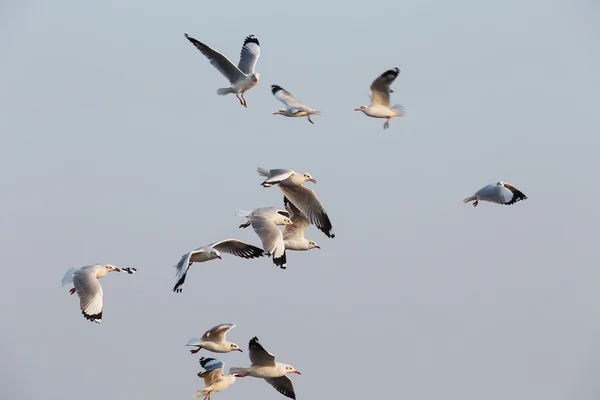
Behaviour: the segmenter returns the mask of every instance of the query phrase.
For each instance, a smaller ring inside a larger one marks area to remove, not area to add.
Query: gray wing
[[[304,238],[304,233],[307,228],[311,225],[310,221],[300,212],[296,206],[294,206],[284,195],[283,199],[286,210],[290,213],[292,222],[296,224],[296,227],[289,225],[285,225],[284,228],[283,235],[284,241],[288,239],[295,238]]]
[[[515,187],[508,183],[504,182],[503,187],[504,185],[504,188],[510,191],[512,196],[512,198],[507,202],[503,204],[507,205],[511,205],[519,201],[527,199],[527,197],[524,193],[517,189]]]
[[[201,357],[199,361],[200,365],[206,370],[199,373],[198,376],[203,379],[206,387],[221,379],[223,375],[222,372],[224,367],[224,363],[220,360],[212,358]]]
[[[289,201],[299,209],[309,220],[313,224],[327,236],[331,238],[336,237],[332,230],[332,225],[327,213],[314,191],[302,185],[297,186],[295,185],[280,185],[280,188]]]
[[[205,332],[201,339],[201,340],[205,341],[220,342],[224,341],[226,333],[231,329],[235,327],[235,324],[227,323],[228,324],[223,324],[215,326],[209,330]]]
[[[219,52],[207,46],[186,34],[185,36],[203,55],[207,57],[210,63],[222,74],[227,78],[232,85],[236,83],[240,79],[244,78],[245,76],[228,58]]]
[[[286,262],[285,246],[282,233],[278,226],[273,221],[273,214],[269,212],[257,215],[251,217],[251,225],[259,237],[263,245],[263,248],[273,256],[273,262],[278,266],[285,268]]]
[[[274,378],[265,378],[266,381],[271,385],[279,392],[285,396],[292,399],[296,400],[296,397],[292,380],[286,375],[280,377]]]
[[[271,87],[274,97],[283,103],[287,108],[293,112],[306,109],[306,107],[295,98],[292,94],[281,87],[277,85],[272,85]]]
[[[267,255],[264,250],[252,245],[239,240],[231,239],[226,239],[209,245],[213,247],[219,251],[234,255],[242,258],[249,259],[261,257]]]
[[[371,89],[372,106],[382,106],[389,107],[390,101],[390,86],[396,78],[400,71],[398,68],[394,68],[387,71],[382,74],[376,79],[373,82],[370,89]]]
[[[181,293],[183,288],[184,283],[191,264],[196,261],[201,261],[193,258],[200,256],[199,255],[204,251],[200,248],[184,254],[181,258],[177,265],[175,265],[176,271],[176,277],[177,281],[173,289],[173,291],[177,293]]]
[[[245,38],[241,51],[240,60],[238,66],[239,70],[246,74],[250,74],[255,72],[255,66],[258,59],[260,55],[260,45],[258,39],[253,36],[255,35],[250,35]]]
[[[263,185],[267,184],[268,186],[273,185],[278,183],[286,179],[294,173],[294,171],[290,169],[273,169],[269,170],[269,176],[264,180]]]
[[[80,306],[83,316],[87,319],[93,322],[100,323],[102,318],[103,306],[103,290],[96,276],[96,270],[92,269],[83,269],[73,274],[73,284],[80,299]]]
[[[249,342],[249,356],[252,366],[275,366],[275,356],[272,354],[266,351],[260,343],[257,337],[253,337]]]

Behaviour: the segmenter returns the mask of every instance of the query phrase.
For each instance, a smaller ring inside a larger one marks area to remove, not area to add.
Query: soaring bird
[[[360,108],[356,108],[355,111],[361,111],[367,116],[375,118],[386,118],[387,120],[384,125],[384,129],[389,128],[389,123],[391,118],[400,116],[404,116],[404,108],[400,105],[395,105],[390,108],[390,93],[393,92],[390,87],[401,71],[397,68],[386,71],[374,80],[371,86],[371,106],[362,105]]]
[[[321,115],[321,111],[314,110],[301,103],[289,92],[277,85],[273,85],[271,86],[274,97],[281,101],[287,107],[273,113],[273,115],[283,115],[289,117],[302,117],[306,116],[308,120],[311,124],[314,124],[310,117],[312,115]]]
[[[465,198],[462,202],[467,203],[474,200],[473,207],[477,206],[479,201],[486,201],[506,205],[511,205],[519,201],[527,199],[526,195],[507,182],[500,181],[494,184],[490,184],[485,186],[479,190],[472,196]]]

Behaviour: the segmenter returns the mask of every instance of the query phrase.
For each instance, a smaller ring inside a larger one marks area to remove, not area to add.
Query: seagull
[[[304,234],[305,231],[311,224],[309,220],[284,196],[283,200],[286,210],[290,213],[292,222],[297,226],[285,225],[283,233],[283,237],[286,250],[306,251],[315,248],[320,249],[320,246],[314,241],[305,239]]]
[[[271,85],[272,92],[275,97],[283,103],[285,104],[286,108],[278,110],[279,111],[273,113],[273,115],[283,115],[289,117],[302,117],[306,116],[308,120],[311,124],[314,124],[310,117],[312,115],[322,115],[321,111],[314,110],[301,103],[289,92],[277,85]]]
[[[184,282],[188,271],[192,263],[209,261],[217,258],[221,259],[220,252],[228,253],[240,257],[247,259],[257,258],[268,254],[263,250],[250,244],[234,239],[226,239],[221,241],[212,243],[206,246],[198,248],[183,255],[177,265],[173,266],[176,268],[177,281],[173,289],[177,294],[182,292]]]
[[[521,200],[527,199],[526,195],[507,182],[501,181],[496,183],[487,185],[477,191],[474,195],[464,199],[463,202],[467,203],[474,200],[473,207],[477,206],[479,201],[486,201],[506,205],[511,205]]]
[[[261,240],[263,246],[273,257],[273,262],[282,269],[286,269],[286,260],[285,245],[281,231],[276,225],[295,225],[291,220],[288,212],[271,207],[259,208],[252,211],[238,210],[235,215],[245,217],[249,220],[238,227],[242,228],[246,228],[251,225],[254,230]]]
[[[225,376],[222,372],[223,372],[224,363],[218,359],[201,357],[199,361],[200,364],[205,370],[197,374],[199,377],[204,379],[205,389],[194,392],[194,397],[197,398],[204,396],[204,400],[209,400],[212,393],[220,392],[230,386],[235,382],[236,377],[243,377],[243,374],[233,374]]]
[[[332,231],[332,224],[322,204],[314,191],[304,186],[303,183],[310,181],[316,184],[316,180],[308,173],[297,173],[293,170],[289,169],[275,169],[269,170],[258,166],[257,170],[260,175],[267,177],[261,184],[264,188],[277,184],[283,193],[309,220],[313,224],[327,236],[335,239],[335,235]]]
[[[371,86],[371,106],[362,105],[360,108],[353,109],[356,111],[361,111],[368,116],[376,118],[386,118],[387,120],[384,125],[384,129],[389,128],[389,122],[391,118],[399,116],[404,116],[404,110],[401,105],[396,105],[390,108],[390,95],[393,91],[390,89],[390,85],[394,82],[400,72],[399,68],[395,68],[387,71],[374,80]]]
[[[210,351],[218,353],[225,353],[233,351],[242,351],[237,344],[228,342],[225,337],[228,331],[236,326],[235,324],[229,323],[215,326],[209,330],[205,332],[201,339],[194,338],[190,339],[186,346],[195,346],[199,348],[190,350],[191,355],[198,352],[203,348]]]
[[[223,96],[231,93],[235,93],[241,105],[247,107],[246,101],[243,94],[259,83],[260,74],[255,72],[255,66],[260,54],[260,47],[258,39],[252,35],[247,36],[244,41],[241,52],[239,63],[237,67],[224,55],[193,38],[185,34],[185,36],[202,54],[208,58],[211,64],[229,80],[232,86],[227,88],[221,88],[217,90],[217,94]]]
[[[258,337],[253,337],[249,343],[249,357],[251,362],[251,366],[247,368],[238,368],[234,367],[230,368],[229,372],[246,376],[250,376],[264,379],[278,391],[285,396],[294,399],[296,399],[292,380],[285,374],[292,373],[301,374],[292,365],[275,362],[275,356],[265,350],[259,342]]]
[[[80,306],[83,316],[88,320],[93,322],[100,323],[102,318],[103,308],[103,290],[98,280],[111,272],[125,272],[132,274],[136,272],[137,268],[121,268],[108,264],[95,264],[95,265],[80,267],[78,268],[74,267],[68,270],[62,280],[62,287],[72,282],[74,286],[69,292],[72,296],[76,291],[80,299]]]

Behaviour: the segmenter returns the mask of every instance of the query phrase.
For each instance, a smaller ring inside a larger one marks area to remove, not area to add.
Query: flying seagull
[[[192,263],[197,262],[206,262],[217,258],[221,259],[220,252],[228,253],[240,257],[247,259],[257,258],[268,254],[263,250],[250,244],[234,239],[226,239],[218,242],[215,242],[203,247],[198,248],[183,255],[177,265],[173,266],[176,268],[177,281],[173,289],[174,292],[181,294],[187,274]]]
[[[295,226],[289,225],[284,226],[283,237],[286,250],[306,251],[315,248],[320,249],[320,246],[315,242],[311,240],[307,240],[304,236],[304,232],[311,224],[309,220],[300,212],[296,206],[295,206],[284,196],[283,200],[286,210],[290,213],[291,219]]]
[[[474,200],[473,207],[477,206],[479,201],[486,201],[506,205],[511,205],[521,200],[524,200],[528,198],[526,195],[507,182],[501,181],[494,184],[490,184],[485,186],[479,190],[472,196],[465,198],[462,202],[467,203]]]
[[[242,377],[246,375],[242,374],[233,374],[225,376],[223,373],[224,363],[218,359],[201,357],[199,361],[200,364],[205,371],[198,373],[198,377],[203,378],[205,385],[205,389],[194,392],[194,397],[197,398],[204,396],[204,400],[210,400],[211,394],[224,390],[235,382],[236,377]]]
[[[314,110],[301,103],[289,92],[277,85],[272,85],[271,87],[274,97],[281,101],[287,107],[273,113],[273,115],[283,115],[289,117],[302,117],[306,116],[308,120],[311,124],[314,124],[310,117],[312,115],[321,115],[321,111]]]
[[[203,55],[207,57],[211,64],[229,80],[231,87],[217,89],[217,95],[226,95],[231,93],[235,93],[241,105],[247,107],[246,101],[243,94],[259,83],[260,74],[255,72],[255,66],[260,54],[260,47],[258,39],[252,35],[247,36],[244,41],[241,52],[238,66],[235,66],[226,56],[191,37],[185,34],[185,36]]]
[[[393,92],[390,87],[401,71],[397,68],[386,71],[374,80],[371,86],[371,106],[362,105],[360,108],[356,108],[355,111],[361,111],[366,115],[375,118],[386,118],[387,120],[384,125],[384,129],[389,128],[389,123],[391,118],[399,116],[404,116],[404,108],[400,105],[395,105],[390,108],[390,93]]]
[[[237,344],[226,341],[226,335],[229,330],[235,327],[235,324],[228,323],[215,326],[204,333],[200,339],[194,338],[190,339],[186,345],[187,346],[194,346],[198,348],[189,351],[192,355],[198,352],[203,348],[212,352],[221,353],[225,353],[233,351],[242,351]]]
[[[275,361],[275,356],[265,350],[259,342],[258,337],[253,337],[249,343],[249,357],[251,362],[251,366],[246,368],[233,367],[229,369],[230,374],[239,374],[245,376],[250,376],[264,379],[278,391],[285,396],[292,399],[296,399],[293,382],[286,374],[291,373],[301,374],[294,367],[288,364],[280,363]]]
[[[88,320],[93,322],[100,323],[102,319],[103,309],[103,292],[102,287],[98,280],[111,272],[125,272],[132,274],[136,272],[137,268],[121,268],[108,264],[96,264],[94,265],[69,269],[62,280],[62,287],[72,282],[74,286],[69,293],[72,294],[77,293],[80,299],[80,308],[84,317]]]

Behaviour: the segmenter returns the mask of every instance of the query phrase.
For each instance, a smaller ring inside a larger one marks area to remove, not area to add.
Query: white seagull
[[[316,194],[313,190],[302,185],[308,181],[316,184],[316,180],[308,173],[297,173],[293,170],[289,169],[275,169],[269,170],[258,166],[257,170],[259,174],[266,177],[265,181],[261,183],[262,186],[267,187],[277,184],[283,193],[309,220],[313,224],[327,236],[330,238],[336,238],[332,230],[332,225],[327,213]]]
[[[121,268],[108,264],[97,264],[89,266],[70,268],[62,279],[62,287],[72,282],[74,286],[69,292],[72,296],[76,291],[80,299],[80,308],[84,317],[93,322],[100,323],[102,318],[103,308],[103,290],[98,280],[113,271],[120,272],[125,272],[132,274],[136,272],[137,268]]]
[[[230,323],[218,325],[205,332],[200,339],[194,338],[190,339],[186,345],[187,346],[194,346],[199,348],[190,350],[191,355],[198,352],[203,348],[212,352],[221,353],[225,353],[233,351],[242,351],[237,344],[226,341],[226,335],[228,331],[236,326],[235,324]]]
[[[173,266],[176,268],[177,281],[173,289],[174,292],[181,294],[187,274],[192,263],[197,262],[206,262],[217,258],[221,259],[220,251],[247,259],[257,258],[268,254],[263,250],[250,244],[234,239],[226,239],[221,241],[212,243],[206,246],[198,248],[183,255],[177,265]]]
[[[309,220],[284,196],[283,200],[286,210],[290,213],[291,219],[295,226],[291,225],[285,225],[283,233],[283,237],[286,250],[305,251],[315,248],[320,249],[320,246],[315,242],[311,240],[307,240],[304,236],[304,232],[311,224]]]
[[[185,36],[202,54],[208,58],[211,64],[229,80],[232,86],[227,88],[221,88],[217,90],[217,95],[226,95],[231,93],[235,93],[241,105],[247,107],[246,101],[243,94],[259,83],[260,74],[255,72],[255,66],[260,54],[260,47],[258,39],[252,35],[246,37],[241,51],[239,64],[236,66],[224,55],[193,38],[185,34]],[[238,95],[241,94],[241,99]]]
[[[235,215],[245,217],[249,220],[238,227],[242,228],[246,228],[251,225],[254,230],[259,237],[263,245],[264,249],[272,255],[274,264],[278,266],[282,269],[286,269],[286,260],[285,245],[282,233],[277,225],[294,225],[289,216],[289,212],[271,207],[259,208],[252,211],[238,210]]]
[[[474,200],[473,207],[477,206],[479,201],[486,201],[506,205],[511,205],[521,200],[527,199],[526,195],[507,182],[501,181],[496,183],[487,185],[477,191],[474,195],[464,199],[463,202],[467,203]]]
[[[322,115],[321,111],[314,110],[301,103],[289,92],[277,85],[271,85],[273,95],[287,107],[274,112],[273,115],[283,115],[289,117],[302,117],[306,116],[308,120],[311,124],[314,124],[310,117],[312,115]]]
[[[243,374],[233,374],[225,376],[223,373],[224,364],[222,361],[212,358],[207,358],[201,357],[199,361],[200,365],[206,370],[198,373],[199,377],[204,379],[205,389],[194,392],[194,397],[197,398],[204,396],[204,400],[209,400],[212,393],[220,392],[230,386],[235,382],[236,377],[243,377]]]
[[[390,108],[390,93],[393,92],[390,87],[400,72],[399,68],[394,68],[383,73],[378,78],[374,80],[371,86],[371,106],[362,105],[360,108],[356,108],[355,111],[361,111],[368,116],[375,118],[386,118],[387,120],[384,125],[384,129],[389,128],[389,122],[391,118],[399,116],[404,116],[404,110],[401,105],[395,105]]]
[[[294,399],[296,398],[293,383],[291,379],[285,374],[292,373],[301,374],[292,365],[275,362],[275,356],[265,350],[259,342],[258,337],[253,337],[249,343],[249,356],[251,363],[251,367],[245,368],[233,367],[229,369],[230,374],[239,374],[245,376],[250,376],[264,379],[278,391],[285,396]]]

